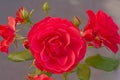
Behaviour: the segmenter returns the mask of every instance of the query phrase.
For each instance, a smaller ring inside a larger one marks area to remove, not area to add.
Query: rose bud
[[[29,44],[28,40],[26,40],[23,42],[23,46],[27,49],[29,49]]]

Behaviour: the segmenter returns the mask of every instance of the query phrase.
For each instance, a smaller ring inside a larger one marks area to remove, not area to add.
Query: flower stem
[[[62,78],[63,80],[67,80],[68,73],[64,73],[62,76]]]

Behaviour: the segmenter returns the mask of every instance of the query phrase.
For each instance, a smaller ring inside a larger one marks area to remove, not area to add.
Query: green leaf
[[[45,74],[50,77],[51,75],[52,77],[52,73],[46,71],[42,71],[37,68],[35,68],[33,75],[35,76],[39,74]]]
[[[76,72],[79,79],[80,80],[89,80],[90,78],[90,69],[88,65],[86,64],[78,64],[77,69],[76,67]]]
[[[48,72],[43,72],[43,74],[45,74],[50,77],[52,76],[52,73]]]
[[[34,72],[34,76],[35,76],[42,73],[42,71],[37,68],[35,68]]]
[[[119,63],[119,61],[115,59],[102,56],[99,54],[92,56],[87,58],[85,61],[87,64],[97,69],[103,70],[106,71],[110,71],[114,70],[118,67]]]
[[[29,60],[32,60],[33,58],[33,57],[30,52],[29,50],[26,50],[24,51],[12,53],[8,55],[8,59],[14,62],[21,62]]]

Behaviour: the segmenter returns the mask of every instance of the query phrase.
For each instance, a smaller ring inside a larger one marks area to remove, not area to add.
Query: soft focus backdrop
[[[85,10],[91,9],[95,11],[95,12],[99,10],[100,9],[104,11],[109,15],[112,16],[116,23],[120,26],[120,0],[48,0],[48,1],[50,5],[51,9],[49,13],[50,16],[56,16],[69,19],[73,19],[71,18],[76,15],[80,17],[81,17],[82,21],[82,25],[79,27],[83,28],[84,27],[86,23],[88,18],[85,12],[87,11]],[[20,7],[23,6],[27,8],[28,10],[35,9],[35,11],[32,17],[33,22],[38,22],[36,21],[40,20],[45,17],[44,13],[42,12],[41,7],[43,3],[46,0],[0,0],[0,24],[7,24],[8,20],[7,19],[8,16],[12,16],[15,17],[16,10]],[[25,80],[26,75],[29,70],[29,66],[31,65],[31,61],[15,63],[7,60],[7,55],[4,54],[0,52],[0,80]],[[99,70],[91,68],[91,80],[120,80],[120,66],[117,70],[110,72],[106,72]],[[86,56],[88,56],[92,55],[96,53],[100,53],[103,55],[113,57],[113,55],[109,54],[109,52],[104,48],[100,49],[88,49],[87,52]],[[21,48],[15,49],[14,45],[11,45],[10,50],[9,48],[10,52],[11,52],[23,50],[24,49],[20,46],[22,45],[17,45]],[[76,74],[72,74],[67,78],[70,80],[77,80],[77,77],[74,75]],[[60,75],[54,75],[55,80],[60,80],[62,79],[58,76]],[[120,59],[120,50],[117,55],[114,57],[118,57],[116,58]],[[23,31],[22,34],[24,34],[28,31]]]

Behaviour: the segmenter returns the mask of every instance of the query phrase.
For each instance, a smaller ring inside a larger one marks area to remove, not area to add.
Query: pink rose
[[[1,52],[5,52],[8,53],[8,48],[13,41],[15,36],[15,28],[16,22],[14,18],[10,17],[8,17],[9,22],[8,25],[0,25],[0,35],[2,38],[2,40],[0,42],[0,50]]]
[[[103,43],[107,48],[111,49],[115,54],[118,50],[118,48],[117,44],[120,44],[120,35],[118,33],[119,28],[112,19],[111,17],[106,14],[102,11],[100,11],[102,10],[98,11],[95,15],[93,11],[89,10],[88,9],[87,13],[89,17],[89,20],[87,24],[84,29],[83,34],[83,35],[86,40],[87,42],[88,40],[89,45],[94,46],[98,48],[102,46]]]
[[[30,77],[29,75],[27,80],[54,80],[50,77],[49,77],[45,74],[40,74],[42,75],[33,76],[35,77],[31,76]]]
[[[86,44],[84,40],[81,36],[80,34],[80,30],[75,26],[74,26],[72,22],[68,21],[68,20],[55,17],[54,18],[48,17],[43,20],[35,24],[30,31],[28,35],[28,40],[30,48],[31,51],[35,59],[35,64],[39,69],[49,71],[47,72],[57,73],[61,73],[71,71],[83,58],[85,54],[86,50]]]

